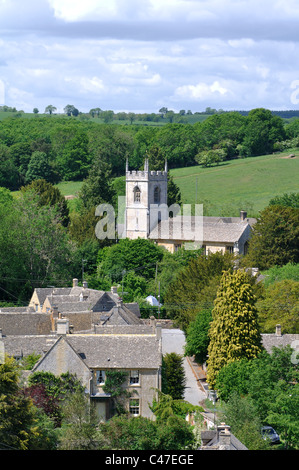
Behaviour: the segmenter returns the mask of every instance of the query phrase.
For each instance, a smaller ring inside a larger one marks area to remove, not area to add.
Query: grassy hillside
[[[299,151],[289,150],[282,153],[229,161],[215,167],[205,168],[198,166],[171,170],[175,182],[180,188],[182,195],[183,203],[192,204],[196,203],[196,192],[197,194],[197,203],[204,203],[204,215],[238,216],[240,210],[247,210],[249,216],[256,216],[268,203],[270,199],[277,195],[292,192],[299,192]],[[297,158],[285,158],[294,152]]]
[[[204,207],[204,215],[225,216],[238,216],[240,210],[247,210],[248,216],[255,217],[269,202],[274,196],[292,192],[299,192],[299,150],[290,150],[280,153],[243,159],[238,159],[222,163],[218,166],[207,168],[197,166],[175,169],[170,171],[181,191],[183,203],[188,204],[202,203]],[[60,182],[57,186],[64,196],[76,196],[82,185],[81,181]],[[71,211],[75,209],[75,201],[70,198],[69,203]],[[296,158],[286,158],[292,153],[296,154]]]

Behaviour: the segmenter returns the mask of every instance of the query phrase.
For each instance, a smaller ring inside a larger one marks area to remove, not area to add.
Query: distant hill
[[[171,170],[175,183],[180,187],[183,203],[188,204],[195,204],[197,195],[197,203],[203,203],[204,215],[217,216],[238,216],[240,210],[246,210],[251,217],[256,217],[259,211],[268,205],[270,199],[277,195],[293,192],[299,192],[299,149],[289,149],[285,152],[262,156],[231,160],[210,168],[204,168],[200,166],[196,166]],[[294,158],[287,158],[291,154],[295,154]]]

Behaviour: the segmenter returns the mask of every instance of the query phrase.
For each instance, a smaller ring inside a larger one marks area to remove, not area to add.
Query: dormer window
[[[137,185],[134,189],[134,202],[136,203],[140,203],[141,199],[141,192],[138,186]]]
[[[159,202],[160,204],[160,187],[156,186],[158,187],[155,187],[154,192],[154,203],[158,204]]]

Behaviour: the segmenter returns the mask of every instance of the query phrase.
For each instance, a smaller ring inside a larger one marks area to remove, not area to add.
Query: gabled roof
[[[34,290],[37,296],[41,305],[50,309],[57,308],[57,313],[61,314],[65,316],[77,313],[96,313],[103,312],[107,322],[115,314],[114,307],[119,306],[118,314],[125,323],[139,323],[140,313],[139,307],[137,303],[123,303],[117,293],[91,289],[86,286],[81,287],[76,285],[69,288],[39,288]]]
[[[62,348],[62,353],[58,353],[59,357],[66,354],[66,348],[70,349],[69,350],[67,356],[71,353],[72,359],[67,367],[69,371],[69,367],[74,367],[74,363],[79,364],[80,370],[88,371],[88,366],[77,351],[75,351],[72,345],[68,342],[64,336],[59,336],[54,343],[52,343],[48,350],[40,359],[35,365],[32,370],[32,373],[39,369],[43,370],[42,364],[48,362],[49,358],[50,360],[51,367],[53,374],[66,366],[65,361],[58,361],[57,358],[54,362],[51,358],[51,354],[58,348]],[[62,373],[66,371],[60,372]]]
[[[58,338],[56,334],[50,335],[14,335],[4,336],[0,339],[4,344],[5,353],[12,357],[21,357],[30,355],[34,353],[42,356],[54,345]]]
[[[232,243],[238,242],[244,233],[250,231],[250,225],[247,220],[242,221],[240,218],[203,217],[189,216],[178,216],[171,219],[163,220],[150,232],[149,237],[151,239],[163,239],[186,240],[184,241],[192,240],[195,233],[197,241],[203,241],[203,243],[211,242]]]
[[[65,339],[73,348],[77,353],[84,353],[84,362],[91,368],[112,368],[131,369],[135,368],[146,369],[156,369],[160,367],[161,363],[161,355],[160,344],[155,334],[114,334],[110,335],[104,334],[87,334],[79,335],[74,334],[65,336]]]
[[[103,325],[108,324],[112,324],[123,323],[128,325],[133,324],[143,324],[142,320],[134,313],[126,307],[127,306],[123,304],[112,308],[111,312],[104,313],[101,319],[103,323],[102,322]]]

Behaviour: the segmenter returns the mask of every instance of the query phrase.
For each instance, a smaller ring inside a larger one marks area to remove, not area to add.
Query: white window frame
[[[140,375],[139,370],[130,370],[130,374],[129,381],[130,385],[135,385],[133,386],[140,385]]]
[[[96,381],[97,385],[104,385],[105,383],[106,374],[104,370],[97,370],[96,373]]]
[[[139,398],[130,398],[129,405],[129,413],[133,416],[139,416],[140,414],[140,402]]]

